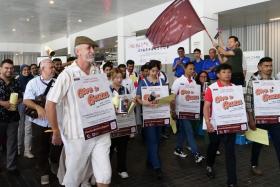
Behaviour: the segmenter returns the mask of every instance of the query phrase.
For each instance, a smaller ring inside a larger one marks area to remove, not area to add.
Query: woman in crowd
[[[124,179],[129,177],[128,173],[127,172],[127,146],[129,139],[129,135],[122,136],[118,137],[114,137],[114,133],[112,133],[111,146],[110,150],[110,154],[111,160],[115,150],[116,150],[117,158],[117,170],[120,177]],[[113,96],[118,95],[125,95],[129,94],[128,89],[123,86],[122,85],[123,76],[121,71],[116,68],[111,71],[111,79],[112,83],[110,87],[110,88],[112,92]]]
[[[22,102],[19,106],[20,119],[18,131],[18,154],[21,154],[22,149],[24,148],[24,156],[28,158],[32,158],[34,157],[32,153],[30,152],[31,146],[31,140],[32,136],[31,131],[31,125],[27,118],[26,120],[25,111],[25,106]],[[18,82],[19,81],[22,94],[24,94],[25,90],[27,84],[33,77],[30,72],[30,68],[28,65],[24,64],[20,66],[20,74],[18,78]],[[24,143],[24,147],[23,145]]]
[[[149,127],[145,127],[143,128],[144,136],[147,148],[147,165],[151,167],[155,172],[156,175],[158,179],[161,179],[162,175],[159,151],[160,138],[161,126],[151,126]],[[160,70],[160,68],[159,63],[155,60],[151,60],[148,66],[149,71],[149,75],[140,82],[138,87],[137,90],[136,99],[137,97],[137,102],[144,106],[149,107],[156,107],[156,103],[153,101],[146,101],[142,100],[142,93],[141,88],[143,87],[156,86],[160,86],[165,84],[164,80],[159,80],[157,76]]]

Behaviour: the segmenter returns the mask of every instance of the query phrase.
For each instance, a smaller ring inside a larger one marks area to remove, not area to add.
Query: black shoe
[[[206,171],[206,175],[210,178],[215,178],[215,174],[213,168],[208,166],[207,165]]]
[[[228,185],[228,187],[237,187],[237,185],[235,184],[232,184]]]
[[[13,169],[15,170],[7,170],[8,175],[19,176],[20,174],[19,170],[17,169]]]
[[[162,178],[162,172],[160,168],[156,169],[155,170],[156,176],[158,180],[161,180]]]

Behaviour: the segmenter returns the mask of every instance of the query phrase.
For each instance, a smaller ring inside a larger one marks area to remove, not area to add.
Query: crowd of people
[[[237,36],[229,36],[227,47],[221,42],[213,43],[213,48],[209,49],[209,58],[202,60],[200,49],[193,49],[194,61],[187,57],[183,47],[178,48],[178,57],[174,59],[172,67],[174,74],[174,83],[170,85],[167,74],[163,72],[161,62],[157,60],[151,60],[140,67],[140,72],[135,72],[135,64],[134,60],[128,60],[125,65],[120,63],[116,68],[110,61],[103,64],[101,70],[94,63],[94,51],[97,44],[89,38],[84,36],[78,36],[75,41],[75,50],[76,58],[69,58],[67,63],[63,64],[59,58],[50,59],[48,58],[41,61],[39,67],[35,64],[27,65],[23,64],[20,68],[20,75],[15,79],[13,63],[9,58],[1,61],[0,88],[0,138],[2,146],[7,152],[6,165],[7,171],[14,175],[19,175],[16,160],[18,154],[30,159],[35,158],[39,169],[42,185],[49,184],[49,176],[51,172],[58,175],[62,184],[67,187],[90,186],[90,183],[96,183],[98,187],[109,186],[112,174],[111,161],[115,153],[117,157],[117,173],[123,179],[128,178],[127,151],[129,139],[135,137],[133,133],[120,136],[111,136],[114,132],[102,134],[93,138],[85,140],[79,108],[75,94],[74,83],[80,77],[102,74],[106,75],[112,96],[132,95],[131,102],[135,103],[135,125],[143,127],[139,131],[143,138],[147,149],[147,156],[146,161],[147,167],[153,170],[157,179],[161,179],[163,174],[160,156],[160,143],[161,137],[167,138],[169,124],[161,123],[154,125],[144,122],[146,108],[158,108],[157,96],[152,95],[146,100],[143,94],[143,88],[156,87],[160,88],[167,87],[171,94],[175,95],[170,104],[170,118],[176,121],[177,130],[176,134],[177,138],[173,154],[184,159],[187,155],[183,148],[187,146],[196,164],[206,161],[206,173],[209,178],[215,178],[214,164],[216,155],[220,154],[219,150],[220,142],[224,144],[225,163],[227,174],[227,185],[231,187],[237,186],[236,164],[235,145],[236,133],[218,134],[211,121],[213,102],[212,89],[245,84],[246,69],[244,68],[242,51]],[[259,128],[268,130],[275,148],[277,157],[280,165],[280,124],[256,124],[254,113],[253,80],[275,80],[272,71],[272,58],[264,57],[258,62],[258,71],[250,78],[245,95],[246,107],[248,115],[248,126],[253,130]],[[182,86],[196,86],[200,85],[201,102],[198,115],[196,120],[178,115],[179,97]],[[194,129],[202,129],[204,117],[206,128],[209,144],[205,156],[199,149],[195,135]],[[254,175],[263,175],[259,165],[259,157],[262,145],[253,141],[251,156],[251,170]],[[9,101],[12,93],[18,93],[17,104],[13,104]],[[12,111],[12,105],[16,105],[17,109]],[[116,115],[119,115],[116,109]]]

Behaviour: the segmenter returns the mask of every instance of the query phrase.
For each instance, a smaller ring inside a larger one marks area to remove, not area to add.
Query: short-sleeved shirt
[[[240,48],[236,48],[231,51],[233,51],[235,55],[233,56],[228,56],[227,59],[228,59],[226,63],[230,64],[232,67],[232,73],[243,73],[243,53],[241,49]]]
[[[114,89],[111,85],[110,88],[110,89],[112,93],[115,91],[120,95],[123,95],[130,94],[130,93],[126,87],[125,86],[121,86],[119,89],[119,90]]]
[[[220,63],[218,59],[209,59],[211,58],[207,59],[204,61],[203,70],[204,71],[208,70],[213,67],[218,67],[216,66],[220,65]],[[215,69],[212,70],[212,71],[208,73],[208,75],[211,81],[212,80],[216,80],[217,78],[215,71]]]
[[[82,123],[81,117],[79,114],[79,108],[76,97],[76,92],[74,88],[74,79],[83,76],[89,76],[85,72],[84,73],[74,61],[70,66],[66,67],[62,73],[58,77],[55,83],[53,89],[49,93],[46,100],[56,103],[60,103],[63,110],[63,116],[62,125],[60,126],[60,130],[64,137],[69,140],[72,139],[80,139],[84,138],[83,128]],[[100,72],[93,66],[91,65],[90,74],[95,74]]]
[[[199,61],[194,60],[192,63],[195,65],[195,72],[198,74],[203,70],[204,60],[200,59]]]
[[[179,78],[180,77],[183,75],[184,75],[184,68],[180,65],[178,65],[175,70],[175,74],[174,75]],[[186,64],[190,62],[190,58],[186,57],[182,58],[178,57],[174,59],[173,66],[171,67],[175,67],[177,61],[180,60],[181,60],[183,64]]]
[[[183,86],[189,85],[192,84],[196,84],[195,80],[192,78],[194,77],[190,78],[190,79],[185,76],[181,76],[181,77],[175,80],[171,88],[171,93],[177,95],[179,95],[180,88]],[[176,99],[176,112],[178,112],[177,105],[179,105],[179,101],[177,96]]]
[[[161,80],[155,83],[151,82],[146,78],[143,80],[141,80],[138,86],[136,93],[137,96],[142,96],[142,92],[141,89],[142,87],[151,86],[160,86],[165,84],[164,80],[163,79],[159,79]]]
[[[209,102],[211,103],[213,102],[212,91],[212,90],[216,88],[223,87],[222,83],[218,80],[216,80],[218,81],[214,83],[209,86],[206,91],[205,94],[204,100]],[[232,86],[234,84],[231,84],[228,86]],[[211,105],[211,112],[212,110],[212,103]]]
[[[35,100],[35,98],[43,94],[44,94],[45,91],[48,85],[52,79],[48,80],[44,80],[42,76],[37,76],[28,82],[24,95],[24,99],[33,100]],[[40,126],[45,127],[50,127],[48,120],[36,119],[29,118],[29,122],[30,121]],[[51,86],[50,91],[52,88]]]
[[[15,79],[12,79],[10,83],[8,84],[2,79],[0,77],[0,100],[3,101],[9,101],[11,93],[18,93],[18,98],[21,99],[22,99],[22,94],[19,82]],[[18,111],[9,111],[3,107],[1,105],[0,107],[0,121],[3,122],[10,122],[19,121],[20,117]]]

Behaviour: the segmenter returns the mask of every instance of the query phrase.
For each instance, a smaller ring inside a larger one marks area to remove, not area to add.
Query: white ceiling
[[[40,43],[56,39],[75,32],[86,29],[99,24],[139,11],[170,1],[171,0],[54,0],[54,4],[50,4],[48,0],[0,0],[1,11],[0,12],[0,42],[11,42],[34,43]],[[83,22],[77,22],[80,18]],[[12,31],[14,29],[17,31]]]
[[[270,17],[271,18],[275,18],[280,17],[280,10],[279,12],[280,4],[280,0],[273,0],[266,2],[248,6],[235,9],[219,13],[219,26],[223,28],[224,29],[226,29],[230,27],[235,27],[249,25],[260,24],[269,22]]]

